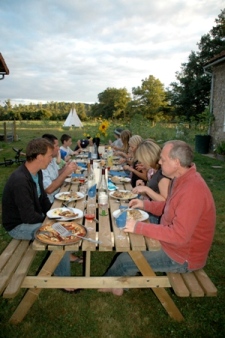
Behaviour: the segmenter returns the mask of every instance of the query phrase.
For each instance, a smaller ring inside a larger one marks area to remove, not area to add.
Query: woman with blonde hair
[[[132,187],[135,187],[136,185],[136,181],[140,178],[144,180],[145,182],[147,179],[147,172],[145,168],[141,168],[139,169],[137,168],[138,162],[136,159],[136,149],[137,151],[139,145],[143,142],[143,138],[142,137],[138,135],[135,135],[131,137],[129,141],[129,152],[127,157],[127,164],[122,168],[126,171],[129,171],[131,174],[131,183]]]
[[[147,170],[147,185],[141,180],[137,180],[137,186],[133,189],[133,193],[142,194],[143,198],[147,198],[154,201],[165,201],[168,195],[168,190],[170,183],[170,179],[164,176],[158,163],[160,157],[161,149],[158,144],[151,140],[146,140],[141,143],[137,149],[135,154],[136,158],[140,164],[139,169],[143,167]],[[150,222],[158,224],[159,222],[159,217],[153,216],[155,215],[150,214]]]

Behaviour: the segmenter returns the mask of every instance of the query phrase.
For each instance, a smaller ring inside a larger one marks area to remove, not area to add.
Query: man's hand
[[[77,170],[78,167],[76,163],[72,161],[70,162],[66,165],[64,172],[67,174],[65,175],[69,175],[73,173]]]
[[[129,207],[132,207],[140,209],[144,209],[144,204],[142,200],[136,199],[132,199],[129,203]]]

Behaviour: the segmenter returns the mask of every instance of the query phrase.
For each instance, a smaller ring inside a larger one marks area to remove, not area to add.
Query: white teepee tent
[[[77,127],[83,127],[83,125],[78,116],[76,112],[76,109],[74,108],[72,108],[69,113],[65,121],[63,126],[66,127],[74,126]]]

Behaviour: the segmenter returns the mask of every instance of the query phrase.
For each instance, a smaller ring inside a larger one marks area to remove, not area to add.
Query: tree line
[[[162,121],[174,121],[176,120],[190,122],[192,121],[201,122],[202,117],[207,114],[209,104],[211,79],[209,74],[204,72],[204,64],[216,55],[225,50],[225,10],[224,8],[215,20],[215,26],[206,34],[202,36],[198,44],[198,52],[191,51],[187,62],[181,65],[181,70],[176,73],[176,81],[170,84],[169,88],[165,88],[161,81],[150,75],[141,81],[141,85],[132,88],[132,95],[128,92],[126,88],[107,88],[103,92],[98,94],[98,103],[93,104],[77,103],[54,102],[23,105],[21,104],[12,106],[10,99],[6,100],[4,106],[0,106],[0,120],[65,120],[71,107],[74,106],[81,120],[84,121],[94,118],[93,117],[105,119],[129,119],[136,115],[140,115],[153,122]]]

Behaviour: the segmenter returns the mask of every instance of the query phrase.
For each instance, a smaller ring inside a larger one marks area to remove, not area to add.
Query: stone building
[[[205,64],[204,69],[205,72],[211,75],[211,83],[210,106],[210,110],[214,117],[210,130],[211,140],[212,147],[215,147],[220,141],[225,140],[225,51],[223,51],[211,59]]]

